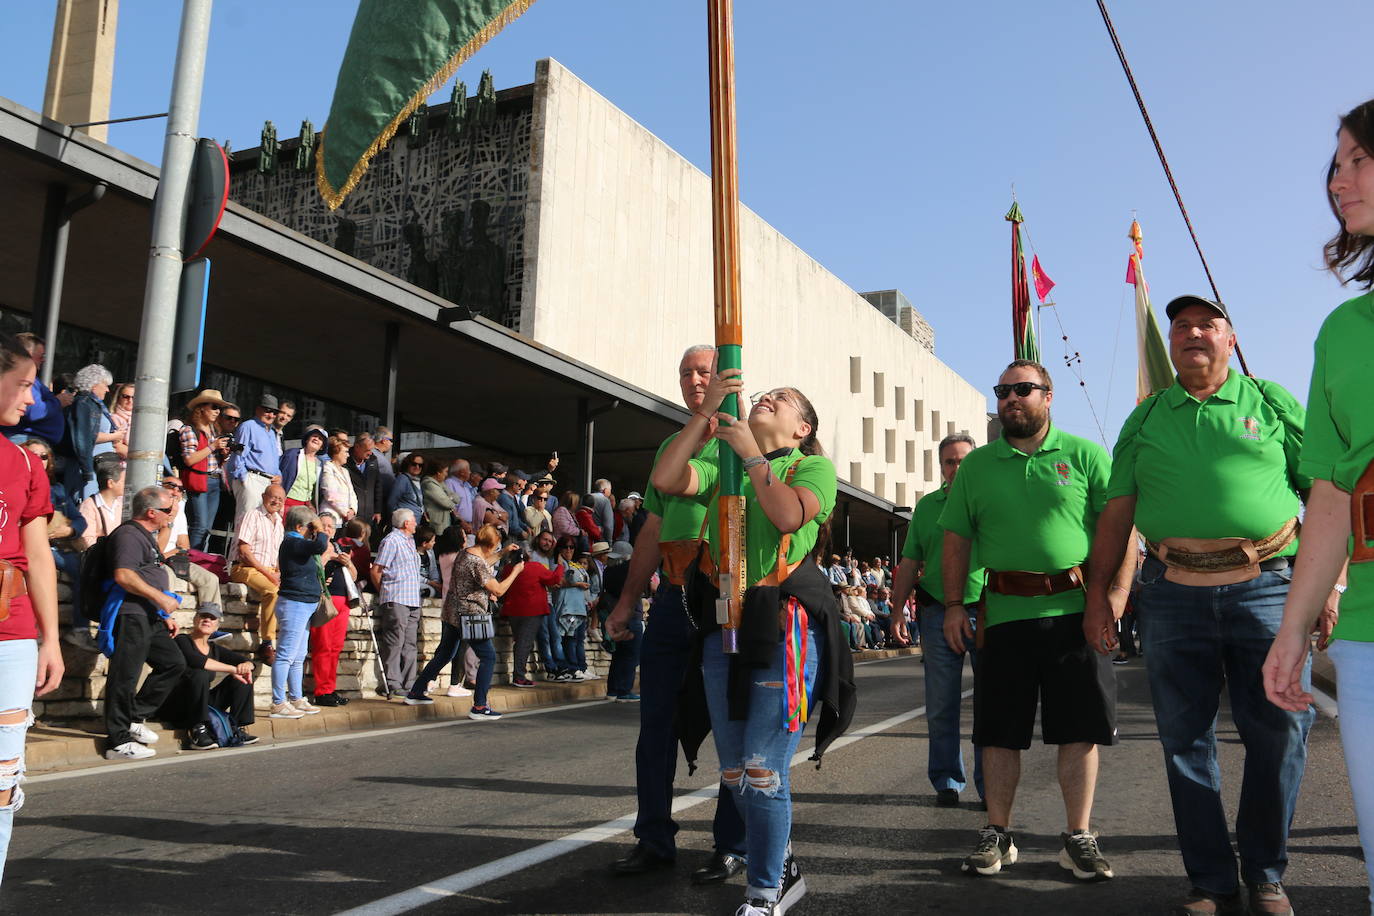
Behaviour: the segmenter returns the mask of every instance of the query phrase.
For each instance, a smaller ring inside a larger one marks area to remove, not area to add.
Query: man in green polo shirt
[[[1297,547],[1296,517],[1310,481],[1297,470],[1306,414],[1295,398],[1278,384],[1241,375],[1228,367],[1236,339],[1223,305],[1197,296],[1182,296],[1168,303],[1170,353],[1178,377],[1172,386],[1142,401],[1124,424],[1115,451],[1107,504],[1097,527],[1094,556],[1135,555],[1134,524],[1149,546],[1135,603],[1144,623],[1143,649],[1184,864],[1193,887],[1176,911],[1186,916],[1245,911],[1218,777],[1215,731],[1222,685],[1228,683],[1232,715],[1246,750],[1245,772],[1236,824],[1240,879],[1249,887],[1249,913],[1292,914],[1281,883],[1287,860],[1287,838],[1306,758],[1306,738],[1314,713],[1282,711],[1264,698],[1261,669],[1280,624]],[[1110,570],[1104,565],[1091,571],[1084,636],[1098,652],[1107,653],[1113,644],[1108,606]],[[1337,594],[1327,601],[1334,614]]]
[[[1083,880],[1105,880],[1114,875],[1089,827],[1098,766],[1097,746],[1116,743],[1114,675],[1109,661],[1085,646],[1082,629],[1083,575],[1097,517],[1105,503],[1110,460],[1101,446],[1058,430],[1049,421],[1053,382],[1042,364],[1020,359],[1010,364],[994,387],[1004,438],[969,453],[958,470],[938,524],[945,529],[942,570],[946,582],[964,582],[974,553],[988,572],[980,661],[975,675],[974,745],[982,747],[988,823],[961,869],[970,874],[991,875],[1016,861],[1017,849],[1009,830],[1022,750],[1030,747],[1038,703],[1044,744],[1058,745],[1058,772],[1067,818],[1059,864]],[[943,633],[953,651],[961,652],[973,637],[962,595],[946,595]]]
[[[928,753],[928,775],[940,806],[954,807],[967,782],[960,744],[960,716],[962,677],[966,653],[976,675],[978,665],[976,648],[967,645],[967,653],[954,651],[943,637],[945,587],[942,576],[942,550],[944,530],[937,524],[947,502],[948,490],[964,458],[976,447],[973,439],[965,434],[952,434],[940,442],[938,449],[943,486],[917,502],[907,533],[894,584],[891,624],[895,638],[906,639],[906,628],[901,610],[915,585],[919,608],[917,620],[920,632],[924,633],[922,661],[925,681],[925,700],[929,730]],[[975,563],[965,582],[962,598],[971,626],[974,622],[984,583],[984,571]],[[974,785],[981,803],[984,793],[981,748],[973,746]]]
[[[629,855],[613,863],[614,872],[621,875],[644,874],[675,864],[677,824],[671,816],[675,772],[679,753],[675,719],[679,694],[698,638],[684,602],[682,573],[695,557],[707,512],[705,500],[664,495],[651,485],[646,487],[644,506],[649,515],[637,536],[621,597],[605,623],[607,636],[621,642],[642,636],[640,663],[640,728],[635,757],[638,810],[634,833],[639,841]],[[715,848],[710,858],[691,875],[695,884],[720,883],[744,870],[745,828],[731,792],[721,784],[713,827]],[[678,370],[682,401],[689,411],[698,412],[714,371],[715,347],[700,344],[685,351]],[[644,626],[639,601],[656,569],[661,579],[650,606],[650,625]],[[696,456],[714,462],[718,446],[713,420]],[[674,437],[676,433],[661,444],[654,463]]]

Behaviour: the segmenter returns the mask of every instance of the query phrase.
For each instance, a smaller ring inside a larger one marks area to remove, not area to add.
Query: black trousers
[[[133,740],[129,730],[131,722],[144,720],[154,715],[188,669],[184,658],[161,619],[153,619],[141,610],[120,613],[115,624],[115,649],[109,664],[104,700],[106,729],[112,748]],[[146,662],[152,669],[139,690],[135,690],[142,667]]]
[[[237,726],[252,725],[255,720],[253,687],[228,674],[211,689],[210,685],[216,675],[208,670],[188,668],[158,711],[157,718],[177,728],[189,728],[209,720],[208,708],[213,707],[225,712]]]

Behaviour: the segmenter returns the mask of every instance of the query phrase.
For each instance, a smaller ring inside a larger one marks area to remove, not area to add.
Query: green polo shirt
[[[659,538],[660,542],[698,539],[701,535],[706,509],[704,499],[696,497],[665,496],[650,483],[645,488],[644,508],[650,513],[659,516],[662,521]],[[714,464],[718,453],[719,441],[711,437],[698,453],[698,457]],[[674,433],[661,443],[655,458],[655,467],[663,452],[678,434]]]
[[[1114,452],[1107,498],[1135,495],[1137,499],[1134,524],[1151,543],[1167,537],[1210,538],[1242,537],[1258,540],[1271,534],[1299,512],[1300,501],[1295,489],[1310,489],[1310,479],[1299,473],[1298,460],[1303,441],[1304,410],[1291,394],[1275,382],[1249,378],[1232,370],[1220,388],[1201,403],[1178,382],[1140,403],[1125,422]],[[1296,540],[1280,554],[1296,554]]]
[[[1298,470],[1311,477],[1328,481],[1349,493],[1374,457],[1374,412],[1369,409],[1368,381],[1374,377],[1374,293],[1367,293],[1343,303],[1326,319],[1316,341],[1314,363],[1309,394],[1306,431]],[[1348,571],[1348,591],[1342,596],[1340,617],[1335,633],[1336,638],[1374,643],[1374,563],[1351,564]]]
[[[918,584],[935,599],[944,602],[944,587],[942,579],[942,550],[944,530],[938,523],[947,501],[948,487],[942,488],[925,496],[916,504],[909,526],[901,555],[924,567]],[[981,597],[986,576],[984,570],[976,565],[976,558],[973,559],[963,595],[964,604],[973,604]]]
[[[791,536],[787,555],[789,566],[807,556],[815,546],[819,530],[834,508],[836,496],[836,472],[830,460],[820,455],[804,456],[794,449],[770,460],[773,476],[780,482],[785,480],[788,469],[793,463],[798,465],[790,485],[803,487],[814,492],[820,506],[818,513]],[[751,479],[745,474],[742,491],[746,506],[745,527],[746,576],[749,584],[757,583],[776,568],[781,535],[766,515],[757,500]],[[712,494],[708,511],[709,527],[708,539],[712,556],[718,560],[718,495],[715,491],[718,479],[718,466],[715,460],[697,458],[690,461],[697,474],[700,494]]]
[[[1029,456],[1000,439],[969,453],[960,466],[938,525],[972,540],[973,555],[989,570],[1056,573],[1086,563],[1099,514],[1105,506],[1110,460],[1102,445],[1065,433],[1052,426],[1038,451]],[[1022,597],[999,594],[989,589],[985,596],[985,625],[1082,613],[1085,593],[1080,589],[1049,596]]]

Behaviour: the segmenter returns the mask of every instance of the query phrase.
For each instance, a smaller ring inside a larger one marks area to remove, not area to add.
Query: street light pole
[[[127,477],[131,493],[157,482],[164,448],[169,396],[169,380],[173,355],[177,300],[183,261],[183,233],[190,178],[197,139],[199,113],[213,0],[184,0],[159,183],[154,204],[152,231],[135,382],[138,393],[132,419]]]

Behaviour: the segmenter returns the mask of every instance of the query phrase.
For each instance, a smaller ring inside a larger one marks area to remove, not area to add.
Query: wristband
[[[1109,590],[1121,591],[1129,594],[1129,589],[1121,586],[1113,584],[1111,585]]]
[[[1342,584],[1336,583],[1332,588],[1337,594],[1342,595],[1346,593],[1348,586]]]
[[[966,607],[965,603],[962,601],[951,601],[949,602],[944,602],[944,606],[946,610],[951,609],[955,607]]]
[[[763,454],[742,460],[742,468],[746,471],[756,467],[768,464],[767,458]]]
[[[698,411],[694,411],[695,415],[707,420],[709,424],[714,418],[714,416]]]

